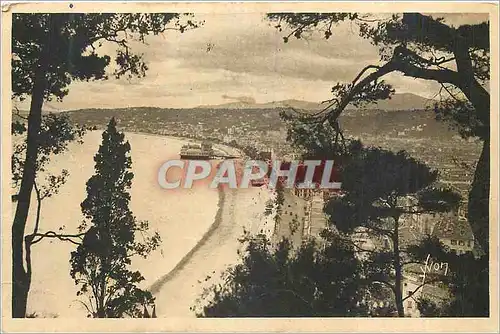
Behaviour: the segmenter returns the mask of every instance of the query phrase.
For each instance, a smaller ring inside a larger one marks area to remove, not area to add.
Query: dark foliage
[[[76,141],[82,144],[82,138],[86,131],[86,128],[71,123],[68,115],[57,115],[51,113],[42,117],[42,122],[39,135],[39,149],[38,160],[36,164],[36,168],[37,174],[45,171],[45,167],[50,161],[51,157],[66,151],[69,143]],[[21,137],[26,131],[26,122],[23,122],[15,117],[12,123],[12,135],[16,138],[13,144],[13,153],[11,158],[12,178],[13,186],[18,187],[23,175],[23,168],[27,145],[27,141],[26,137]],[[13,195],[13,200],[16,200],[17,195]]]
[[[422,317],[489,317],[489,283],[488,256],[477,257],[470,253],[458,255],[445,246],[435,237],[428,236],[420,241],[420,243],[407,247],[407,254],[412,261],[423,262],[427,255],[432,254],[433,261],[448,264],[448,272],[445,276],[439,275],[439,283],[448,290],[450,298],[439,302],[429,296],[425,296],[418,301],[418,307]],[[427,280],[431,281],[436,280],[435,274],[427,273]]]
[[[332,317],[339,316],[346,317],[363,316],[368,313],[362,302],[364,296],[363,281],[360,277],[360,263],[356,260],[352,247],[340,238],[336,237],[332,234],[322,247],[312,241],[305,242],[297,251],[292,250],[288,241],[283,239],[275,249],[263,235],[245,238],[246,250],[241,256],[241,263],[233,266],[222,274],[222,283],[216,284],[205,290],[200,302],[194,309],[199,317]]]
[[[330,200],[324,208],[329,215],[332,223],[338,230],[351,236],[352,241],[358,251],[365,256],[363,264],[365,278],[373,283],[385,285],[392,293],[399,316],[404,316],[402,283],[404,266],[409,260],[415,260],[415,256],[410,256],[409,250],[401,239],[402,217],[416,213],[446,212],[457,208],[461,196],[448,189],[442,189],[434,187],[438,175],[437,171],[432,171],[424,164],[408,156],[406,152],[395,153],[377,148],[365,148],[352,158],[342,171],[341,178],[344,195]],[[366,235],[374,242],[375,246],[371,248],[358,245],[355,240],[359,234]],[[420,245],[424,252],[430,253],[429,245]]]
[[[158,246],[160,239],[157,233],[150,237],[147,236],[148,228],[147,222],[138,222],[129,209],[130,196],[128,192],[131,186],[133,175],[131,171],[130,144],[124,141],[124,134],[117,132],[115,119],[112,119],[103,135],[103,140],[95,157],[95,174],[87,181],[87,198],[82,202],[81,206],[85,221],[79,226],[80,232],[85,232],[82,243],[71,254],[71,276],[80,287],[78,294],[88,297],[84,303],[91,317],[116,318],[127,316],[136,317],[142,316],[142,306],[153,305],[154,299],[150,292],[142,290],[137,285],[145,278],[137,271],[132,271],[128,268],[131,263],[131,257],[137,255],[145,257]],[[135,240],[140,237],[144,240]]]
[[[370,14],[352,13],[275,13],[267,15],[269,20],[276,23],[276,28],[282,31],[287,31],[285,42],[292,36],[299,39],[305,34],[322,33],[326,39],[334,35],[335,27],[342,22],[349,22],[355,24],[359,35],[379,47],[381,65],[369,65],[360,70],[359,74],[349,84],[341,83],[334,86],[333,95],[322,112],[316,115],[316,121],[334,123],[349,104],[358,105],[364,101],[389,98],[392,93],[391,88],[380,81],[386,74],[400,71],[403,75],[437,82],[442,86],[438,94],[442,100],[435,106],[436,116],[440,119],[446,120],[464,136],[476,136],[484,140],[483,152],[477,165],[472,189],[469,195],[469,219],[478,242],[487,254],[489,250],[488,225],[489,171],[489,145],[490,95],[487,89],[490,76],[490,57],[489,22],[453,27],[446,24],[442,18],[416,13],[408,13],[383,16]]]
[[[12,315],[16,318],[25,317],[27,301],[31,283],[31,267],[24,265],[24,258],[29,256],[24,248],[25,231],[33,188],[38,193],[35,185],[40,145],[43,141],[42,116],[42,109],[44,102],[56,98],[60,101],[68,92],[68,85],[74,80],[99,80],[107,78],[106,70],[112,59],[111,55],[100,55],[97,50],[106,42],[114,44],[117,48],[114,60],[117,66],[113,73],[115,77],[145,76],[147,67],[141,55],[134,54],[130,48],[133,37],[140,42],[145,42],[145,35],[158,34],[170,29],[181,31],[198,26],[188,17],[184,24],[180,14],[172,13],[91,13],[87,14],[59,13],[55,14],[41,13],[14,13],[12,17],[12,97],[22,100],[30,95],[31,99],[28,121],[25,154],[22,164],[22,174],[15,176],[21,179],[12,229]],[[22,130],[15,124],[14,131]]]
[[[40,66],[40,61],[46,48],[50,47],[50,57],[46,58],[47,83],[44,95],[46,100],[50,100],[54,97],[60,100],[68,93],[68,86],[72,80],[101,80],[107,78],[106,68],[113,60],[118,67],[113,73],[114,77],[128,76],[144,76],[148,68],[141,55],[134,54],[129,46],[132,40],[144,42],[148,34],[160,34],[168,30],[178,30],[182,32],[188,29],[196,28],[198,24],[190,16],[175,13],[147,14],[139,13],[127,14],[106,13],[38,14],[14,13],[13,18],[12,29],[13,33],[12,40],[12,70],[13,96],[22,99],[31,94],[33,88],[35,69]],[[110,55],[98,55],[98,49],[105,41],[117,45],[117,53],[113,59]],[[49,33],[53,28],[57,33]]]

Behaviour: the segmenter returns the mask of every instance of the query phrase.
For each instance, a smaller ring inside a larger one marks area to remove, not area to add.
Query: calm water
[[[197,242],[213,222],[217,209],[218,197],[216,191],[201,186],[195,189],[172,191],[164,190],[159,187],[156,179],[159,166],[168,159],[177,158],[180,149],[184,142],[178,139],[127,133],[126,138],[130,141],[134,178],[131,193],[131,208],[135,216],[140,220],[149,220],[151,228],[159,232],[162,239],[162,246],[146,260],[138,259],[133,262],[134,266],[142,272],[146,279],[145,286],[148,286],[173,268],[177,263]],[[33,279],[28,305],[30,310],[46,316],[56,313],[59,317],[78,316],[85,316],[82,306],[76,299],[76,288],[69,274],[69,263],[70,253],[76,246],[70,243],[47,239],[32,247]],[[63,226],[65,233],[74,233],[83,218],[79,207],[86,195],[85,184],[94,171],[93,157],[97,151],[101,140],[101,132],[94,131],[85,135],[84,144],[71,144],[69,151],[52,159],[49,170],[53,173],[59,173],[63,168],[69,170],[70,176],[57,195],[43,201],[40,232],[52,230],[56,231]],[[33,222],[36,205],[32,205],[31,224]]]

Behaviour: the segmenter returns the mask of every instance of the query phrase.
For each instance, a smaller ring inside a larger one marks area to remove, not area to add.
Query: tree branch
[[[313,309],[312,303],[301,296],[296,292],[290,289],[277,289],[271,292],[267,292],[260,295],[259,298],[268,295],[276,295],[283,292],[290,293],[301,300],[306,304],[312,309]]]
[[[431,80],[443,83],[450,83],[460,87],[460,76],[457,72],[447,69],[430,69],[419,67],[408,62],[408,58],[411,52],[403,46],[397,46],[391,60],[382,66],[369,65],[362,69],[352,82],[352,87],[348,94],[344,95],[337,103],[336,107],[325,115],[321,120],[331,119],[336,120],[348,105],[354,96],[362,92],[367,85],[392,72],[398,71],[403,73],[403,75],[427,80]],[[360,79],[369,69],[376,69],[376,71],[371,73],[360,80]]]
[[[40,189],[38,188],[36,180],[35,179],[34,185],[34,189],[36,194],[37,200],[37,206],[36,217],[35,226],[32,235],[34,235],[38,233],[39,225],[40,222],[41,208],[42,197],[41,196]]]
[[[323,117],[322,121],[325,121],[327,119],[336,120],[347,106],[355,95],[360,93],[368,84],[389,73],[395,71],[395,63],[389,62],[381,67],[372,65],[365,67],[352,83],[352,87],[348,94],[342,97],[340,101],[337,101],[337,107],[329,112]],[[379,70],[370,74],[360,81],[356,83],[363,74],[369,69],[374,69],[374,68]]]
[[[456,101],[460,102],[463,101],[459,99],[453,94],[451,92],[448,88],[444,83],[441,83],[441,87]]]
[[[28,117],[21,115],[20,112],[19,108],[16,105],[15,107],[16,113],[14,114],[18,117],[25,120],[28,120]]]
[[[82,243],[78,242],[72,239],[78,239],[82,238],[85,234],[86,233],[72,234],[58,234],[52,231],[48,231],[48,232],[41,234],[43,233],[36,233],[26,236],[32,238],[32,240],[31,244],[35,244],[41,241],[42,239],[47,238],[56,238],[62,241],[68,241],[74,244],[79,245]],[[34,238],[38,237],[38,239]]]
[[[366,225],[365,227],[370,229],[374,231],[387,236],[391,238],[394,236],[394,232],[390,230],[383,229],[375,226],[370,225]]]
[[[372,250],[365,249],[361,247],[354,242],[353,240],[345,238],[347,239],[343,239],[348,242],[357,249],[358,249],[359,252],[364,252],[374,254],[379,254],[380,252]]]
[[[94,313],[90,308],[92,308],[92,306],[89,308],[89,306],[84,302],[80,300],[77,301],[80,302],[86,309],[89,313],[89,314],[93,316],[94,314]],[[89,301],[91,302],[90,299]]]
[[[422,288],[427,284],[429,284],[439,282],[443,280],[437,279],[433,279],[435,280],[425,281],[414,289],[411,294],[403,298],[402,301],[403,302],[414,295],[416,292]]]

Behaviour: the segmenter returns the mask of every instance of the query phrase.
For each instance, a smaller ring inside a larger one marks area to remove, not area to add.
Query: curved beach
[[[238,251],[242,246],[238,239],[242,236],[245,230],[258,234],[265,224],[264,210],[265,202],[269,199],[270,193],[264,188],[250,188],[248,189],[229,189],[220,191],[220,206],[213,224],[199,243],[174,270],[170,271],[151,286],[150,291],[156,296],[156,309],[158,317],[195,317],[195,313],[190,308],[195,306],[205,287],[218,282],[221,274],[227,267],[238,262]]]
[[[133,269],[139,270],[145,278],[142,287],[148,289],[156,296],[157,317],[194,317],[194,313],[190,310],[206,285],[214,282],[214,278],[228,266],[238,261],[237,251],[241,246],[238,240],[244,230],[259,232],[263,227],[262,222],[265,202],[269,197],[268,190],[257,188],[230,190],[220,190],[198,187],[191,189],[165,190],[160,188],[157,182],[157,173],[159,166],[169,159],[177,159],[179,150],[188,140],[173,137],[135,133],[126,133],[126,139],[131,143],[132,168],[134,178],[131,190],[131,210],[138,219],[149,221],[151,230],[159,232],[163,243],[146,259],[134,258],[132,262]],[[28,305],[28,313],[36,312],[39,317],[81,318],[86,316],[85,310],[75,295],[77,290],[69,274],[70,253],[76,246],[70,243],[47,239],[34,246],[32,252],[33,278]],[[67,152],[53,158],[49,166],[49,173],[58,174],[63,169],[68,169],[70,176],[58,194],[43,201],[40,232],[57,231],[62,227],[65,233],[73,233],[82,220],[80,204],[86,196],[85,184],[94,171],[93,157],[97,151],[101,140],[101,131],[93,131],[86,134],[83,144],[72,143]],[[234,154],[238,151],[234,148],[217,145],[218,149]],[[32,205],[29,222],[34,223],[36,205]],[[204,281],[209,275],[212,279]],[[27,232],[33,227],[28,225]]]
[[[157,172],[160,165],[168,159],[178,158],[178,152],[185,141],[169,137],[153,136],[142,134],[126,133],[126,139],[131,143],[132,168],[134,178],[131,190],[131,210],[138,219],[149,221],[151,230],[159,231],[162,241],[161,246],[146,259],[139,258],[133,259],[133,267],[141,272],[146,279],[143,283],[145,289],[176,267],[181,259],[193,249],[213,225],[220,201],[216,190],[203,187],[168,191],[160,188],[157,181]],[[70,243],[47,239],[35,245],[32,250],[33,278],[28,304],[29,312],[33,312],[42,317],[85,317],[86,313],[76,296],[76,287],[69,274],[70,267],[69,263],[70,253],[76,246]],[[86,196],[85,184],[94,171],[93,157],[97,151],[101,140],[101,131],[93,131],[86,134],[83,144],[72,143],[68,151],[54,158],[49,165],[49,173],[58,174],[63,169],[67,169],[70,175],[58,194],[43,201],[40,232],[57,231],[61,228],[66,233],[74,233],[82,220],[80,204]],[[32,225],[35,216],[36,202],[33,198],[29,221]],[[29,223],[27,230],[28,234],[32,227]]]

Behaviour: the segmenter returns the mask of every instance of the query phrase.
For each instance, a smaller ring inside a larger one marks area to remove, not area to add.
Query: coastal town
[[[438,124],[424,109],[422,118],[417,121],[427,123],[394,124],[389,134],[379,135],[367,131],[367,127],[359,127],[363,132],[351,127],[354,111],[344,118],[347,136],[363,139],[367,145],[378,145],[394,151],[406,150],[440,172],[439,180],[443,185],[450,186],[461,194],[462,201],[457,211],[441,215],[421,214],[407,215],[402,221],[400,237],[410,244],[415,243],[429,235],[435,236],[452,251],[458,254],[479,251],[474,246],[474,237],[467,221],[467,197],[472,179],[472,171],[479,152],[479,146],[473,141],[466,141],[455,134],[443,124]],[[191,143],[184,146],[179,153],[180,159],[214,159],[212,145],[221,145],[234,148],[239,154],[238,158],[260,159],[268,161],[297,159],[297,155],[286,139],[286,129],[269,115],[276,115],[281,110],[261,110],[263,115],[253,118],[254,110],[223,110],[219,109],[195,110],[202,116],[197,123],[191,117],[192,109],[174,111],[177,121],[169,123],[174,110],[164,110],[146,116],[155,118],[155,122],[147,123],[138,121],[139,117],[146,115],[137,108],[125,111],[89,110],[68,113],[75,121],[90,127],[100,124],[96,119],[120,112],[120,125],[127,131],[149,133],[188,139]],[[326,202],[333,196],[341,196],[341,192],[324,189],[286,189],[279,219],[275,207],[262,217],[258,231],[264,231],[275,243],[284,238],[291,240],[296,248],[307,238],[320,239],[321,231],[328,226],[328,217],[323,210]],[[430,298],[437,302],[444,302],[447,297],[446,288],[433,284],[421,285],[422,270],[420,266],[413,266],[404,273],[405,296],[413,296],[404,300],[405,313],[412,317],[420,316],[415,302],[422,297]],[[388,244],[375,241],[368,234],[355,240],[358,245],[365,245],[383,251]],[[387,307],[386,300],[373,300],[371,306],[374,310]],[[265,205],[270,206],[277,196],[275,190]],[[266,183],[254,182],[254,186],[261,187]],[[241,114],[231,123],[230,119],[236,114]],[[370,114],[365,111],[357,120]],[[372,112],[380,117],[380,110]],[[384,112],[389,118],[391,112]],[[423,132],[429,127],[434,129]]]
[[[408,12],[394,13],[364,11],[342,12],[326,4],[314,4],[318,9],[300,11],[285,4],[213,5],[214,11],[191,5],[148,4],[148,10],[141,11],[118,4],[107,11],[86,13],[83,4],[72,4],[55,12],[7,10],[2,14],[13,27],[6,30],[11,71],[6,87],[12,89],[5,119],[11,136],[5,142],[4,214],[3,247],[7,250],[9,271],[2,279],[2,301],[9,304],[9,318],[164,318],[160,321],[141,322],[154,330],[187,331],[209,323],[195,318],[225,318],[238,320],[214,322],[218,330],[227,331],[226,324],[254,323],[266,330],[269,318],[287,319],[276,323],[278,331],[306,329],[300,319],[321,318],[321,330],[371,329],[371,322],[335,320],[329,318],[486,318],[494,314],[492,271],[497,246],[491,203],[498,200],[491,181],[490,148],[499,138],[491,122],[490,69],[490,22],[493,6],[480,6],[473,13],[456,4],[428,13],[406,6]],[[464,330],[458,321],[450,321],[447,330]],[[399,331],[413,321],[393,322]]]

